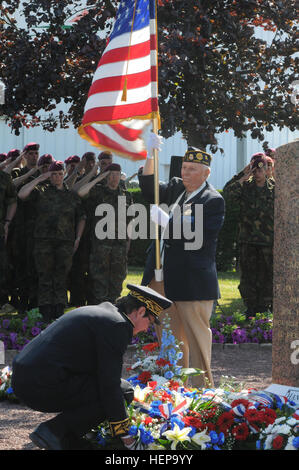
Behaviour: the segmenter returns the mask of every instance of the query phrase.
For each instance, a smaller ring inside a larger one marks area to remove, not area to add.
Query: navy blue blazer
[[[172,301],[213,300],[220,298],[220,294],[217,276],[216,263],[216,251],[218,234],[224,222],[225,206],[224,200],[220,194],[213,186],[206,182],[205,187],[181,208],[181,218],[187,213],[191,221],[191,231],[199,227],[198,214],[195,210],[196,205],[201,204],[203,212],[202,223],[202,244],[200,248],[186,250],[186,244],[193,241],[185,238],[183,232],[180,239],[173,238],[173,223],[171,218],[169,222],[169,232],[168,239],[164,241],[164,254],[163,271],[165,295]],[[171,206],[185,190],[182,179],[176,177],[171,179],[169,183],[160,183],[159,190],[160,204],[164,203]],[[155,262],[155,241],[153,241],[149,248],[142,281],[142,285],[148,285],[154,276]],[[139,182],[143,197],[151,203],[154,203],[154,175],[139,175]]]

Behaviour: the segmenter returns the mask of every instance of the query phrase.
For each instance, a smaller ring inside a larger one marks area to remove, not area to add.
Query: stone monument
[[[275,164],[275,198],[274,221],[274,282],[273,317],[272,360],[272,383],[277,384],[276,391],[284,389],[284,393],[299,402],[299,266],[299,171],[299,139],[276,149]]]

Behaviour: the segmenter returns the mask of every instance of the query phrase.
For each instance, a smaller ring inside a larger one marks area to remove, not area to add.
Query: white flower
[[[149,445],[146,449],[147,450],[165,450],[165,446],[164,448],[161,444],[155,443],[154,442],[150,444]]]
[[[289,417],[287,421],[287,424],[291,426],[293,426],[297,424],[297,420],[295,418],[291,417]]]
[[[192,398],[183,396],[182,394],[177,392],[178,391],[174,391],[173,393],[174,399],[174,407],[176,407],[182,403],[182,402],[186,400],[186,404],[183,409],[188,409],[192,401]]]
[[[282,434],[287,435],[289,434],[291,430],[290,426],[289,426],[285,424],[281,424],[283,425],[275,425],[272,431],[273,434]]]
[[[192,436],[191,440],[201,447],[201,450],[205,450],[206,448],[206,444],[212,439],[206,434],[206,430],[203,431]]]
[[[163,435],[165,435],[168,440],[172,441],[171,446],[171,450],[176,450],[176,447],[178,443],[186,441],[190,442],[190,438],[188,435],[191,430],[192,430],[191,427],[180,429],[178,425],[175,422],[174,428],[173,430],[169,430],[164,432]]]
[[[265,450],[267,450],[272,449],[272,445],[273,437],[274,436],[271,435],[267,436],[267,437],[265,441],[265,448],[264,446]]]
[[[152,389],[150,387],[146,387],[143,389],[141,389],[139,385],[137,385],[134,390],[134,396],[135,400],[139,401],[140,402],[144,402],[148,394],[151,393]]]

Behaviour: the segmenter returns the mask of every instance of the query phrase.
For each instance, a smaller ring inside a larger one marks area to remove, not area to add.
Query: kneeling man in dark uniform
[[[15,395],[31,408],[43,412],[60,413],[52,419],[40,424],[29,437],[38,447],[50,450],[74,449],[83,436],[102,421],[109,421],[112,435],[120,437],[125,445],[129,445],[131,437],[127,435],[130,423],[126,410],[125,402],[130,403],[134,396],[134,390],[129,383],[121,378],[124,354],[134,335],[149,328],[150,323],[157,322],[160,313],[171,305],[171,301],[147,287],[128,284],[129,294],[118,299],[115,304],[105,302],[98,305],[81,307],[65,314],[50,325],[29,343],[24,348],[15,358],[13,364],[12,385]]]

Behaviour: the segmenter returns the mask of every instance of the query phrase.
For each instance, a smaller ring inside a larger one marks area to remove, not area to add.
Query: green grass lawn
[[[238,289],[239,281],[239,273],[235,272],[218,272],[219,286],[220,284],[221,299],[219,299],[218,304],[216,309],[216,313],[222,313],[226,315],[231,315],[236,312],[244,312],[245,308]],[[135,267],[129,267],[127,277],[123,285],[124,287],[121,295],[128,295],[128,289],[126,288],[126,284],[129,283],[140,285],[142,277],[143,272],[143,268]]]

